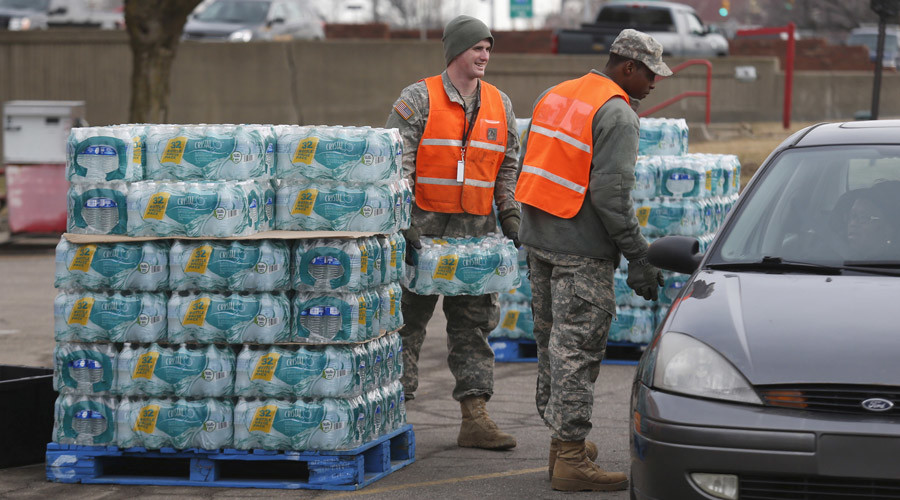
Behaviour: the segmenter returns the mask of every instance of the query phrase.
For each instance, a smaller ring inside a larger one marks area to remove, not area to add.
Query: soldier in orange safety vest
[[[662,60],[662,46],[648,35],[628,28],[622,31],[611,46],[609,58],[603,72],[595,71],[552,87],[538,98],[528,130],[515,197],[522,203],[523,217],[520,237],[527,250],[532,292],[534,331],[538,354],[537,409],[551,433],[548,470],[553,490],[623,490],[629,485],[625,473],[604,471],[592,461],[599,455],[597,445],[585,439],[592,428],[593,387],[598,375],[615,309],[614,271],[622,254],[628,259],[628,285],[646,300],[655,300],[663,282],[661,272],[647,262],[648,243],[642,236],[631,198],[639,139],[639,120],[633,108],[654,88],[655,77],[673,74]]]
[[[420,237],[444,238],[449,237],[483,236],[496,231],[498,219],[503,233],[518,246],[520,208],[514,198],[519,142],[515,118],[509,98],[494,86],[482,80],[493,46],[493,37],[484,22],[468,16],[458,16],[446,25],[442,39],[447,67],[442,74],[424,79],[405,88],[395,103],[385,126],[399,129],[403,140],[403,175],[413,185],[412,227],[405,232],[408,256],[421,247]],[[482,295],[444,296],[443,309],[447,319],[448,364],[456,382],[452,397],[460,402],[462,420],[457,442],[458,446],[502,450],[516,447],[514,436],[500,430],[487,413],[486,402],[492,396],[494,355],[486,337],[498,325],[500,312],[497,293]],[[437,304],[439,295],[420,295],[403,288],[401,305],[405,324],[400,331],[403,343],[403,373],[401,379],[407,400],[413,399],[418,385],[418,361],[427,326]]]

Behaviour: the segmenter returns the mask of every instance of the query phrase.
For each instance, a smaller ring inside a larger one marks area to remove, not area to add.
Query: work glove
[[[513,242],[516,248],[520,248],[520,243],[518,238],[521,216],[520,210],[514,207],[503,210],[498,215],[503,234]]]
[[[642,257],[628,262],[628,269],[626,283],[638,295],[649,301],[658,300],[658,287],[664,286],[664,280],[661,271],[648,262],[646,256]]]
[[[420,239],[420,234],[417,228],[411,226],[406,230],[401,232],[406,240],[406,249],[404,261],[411,266],[415,265],[413,258],[413,249],[420,250],[422,246]]]

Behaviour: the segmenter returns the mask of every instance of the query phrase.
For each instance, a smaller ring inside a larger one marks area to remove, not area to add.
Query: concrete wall
[[[438,73],[444,68],[441,44],[434,41],[402,40],[330,40],[283,43],[185,43],[180,46],[173,73],[170,123],[277,123],[382,125],[401,88],[423,77]],[[87,120],[92,126],[127,122],[131,57],[125,33],[52,31],[43,33],[0,33],[0,102],[19,99],[86,100]],[[733,57],[713,59],[712,122],[781,121],[785,78],[775,57]],[[594,67],[601,67],[606,59],[594,56],[495,53],[488,68],[487,79],[511,96],[517,116],[530,116],[534,99],[546,88],[565,79],[576,77]],[[870,109],[873,76],[865,72],[796,72],[792,114],[795,121],[851,119],[856,111]],[[705,89],[706,67],[695,66],[657,84],[657,89],[643,104],[644,109],[682,92]],[[885,73],[882,84],[881,117],[900,116],[900,74]],[[693,96],[659,112],[654,116],[686,118],[690,123],[703,121],[705,100]],[[746,84],[735,79],[735,66],[755,66],[758,79]],[[669,60],[672,67],[680,60]]]

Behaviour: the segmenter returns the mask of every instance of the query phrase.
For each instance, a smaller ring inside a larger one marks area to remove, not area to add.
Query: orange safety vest
[[[451,101],[445,91],[441,76],[425,78],[429,96],[429,117],[419,144],[416,159],[415,197],[417,206],[428,211],[447,213],[468,213],[478,215],[487,215],[492,212],[494,184],[506,152],[507,138],[506,114],[499,90],[494,86],[481,81],[480,107],[474,124],[471,129],[462,106]],[[458,180],[458,163],[464,160],[462,180]],[[466,135],[465,151],[463,151],[463,139]]]
[[[592,122],[596,111],[613,97],[620,97],[629,102],[629,98],[622,88],[611,80],[595,73],[590,73],[580,78],[563,82],[552,89],[540,100],[535,108],[527,141],[526,153],[516,188],[516,200],[556,216],[567,219],[574,217],[582,206],[588,185],[593,152]]]

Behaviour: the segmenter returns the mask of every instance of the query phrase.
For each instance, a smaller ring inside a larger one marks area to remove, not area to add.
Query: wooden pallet
[[[534,339],[519,339],[489,338],[489,343],[494,352],[496,362],[537,362],[537,349]],[[608,342],[605,357],[601,363],[606,364],[636,365],[643,351],[644,345],[625,342]]]
[[[353,450],[339,451],[204,450],[194,449],[187,450],[163,449],[150,451],[139,448],[122,449],[114,447],[48,444],[46,462],[48,480],[65,483],[182,486],[244,487],[290,489],[357,490],[415,461],[415,438],[411,424],[403,427]]]

